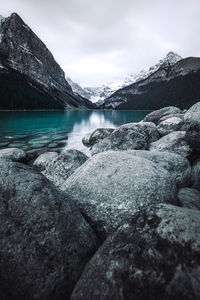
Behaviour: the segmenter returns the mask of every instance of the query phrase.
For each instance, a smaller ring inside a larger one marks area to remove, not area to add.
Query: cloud
[[[170,0],[166,1],[156,0],[100,0],[41,0],[8,0],[1,4],[1,15],[8,15],[14,11],[21,15],[24,20],[45,43],[68,76],[74,80],[90,86],[91,85],[96,86],[105,82],[122,78],[130,73],[135,73],[154,64],[165,55],[169,51],[174,51],[185,57],[188,56],[200,56],[200,24],[199,20],[200,10],[200,0]]]

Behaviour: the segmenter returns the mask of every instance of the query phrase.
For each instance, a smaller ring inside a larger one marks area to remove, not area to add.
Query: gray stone
[[[142,122],[140,123],[131,123],[125,124],[121,126],[116,129],[106,138],[92,147],[92,155],[105,151],[112,150],[130,150],[137,149],[135,150],[144,149],[148,149],[148,144],[159,139],[160,136],[156,127],[153,123],[147,122]]]
[[[186,122],[191,124],[192,123],[198,123],[200,126],[200,102],[198,102],[195,104],[185,113],[184,118]]]
[[[132,221],[121,226],[118,231],[111,235],[98,250],[85,268],[74,290],[70,300],[83,300],[87,299],[94,300],[111,300],[115,299],[120,300],[141,300],[146,299],[150,300],[193,299],[200,299],[200,215],[199,211],[182,208],[164,204],[161,204],[154,207],[150,207],[136,214]]]
[[[178,204],[182,207],[188,208],[191,209],[196,209],[200,210],[200,191],[197,190],[193,188],[181,188],[178,192],[177,199],[178,197]]]
[[[191,154],[192,150],[185,140],[185,131],[177,131],[169,134],[150,144],[149,149],[150,150],[167,151],[179,154],[184,156],[188,156]]]
[[[192,166],[192,180],[191,178],[192,183],[192,187],[197,189],[200,190],[200,159],[195,162],[194,163]]]
[[[26,158],[26,154],[23,150],[16,148],[7,148],[0,150],[0,158],[4,158],[9,159],[13,161],[19,162],[23,162]]]
[[[168,106],[170,107],[165,107],[161,109],[154,111],[147,115],[144,119],[145,122],[154,122],[156,125],[160,119],[165,116],[172,114],[180,114],[181,112],[182,111],[178,108],[173,106]]]
[[[164,116],[163,117],[159,119],[158,124],[163,121],[168,120],[166,119],[177,117],[178,118],[182,118],[180,119],[184,120],[184,114],[183,113],[180,113],[176,114],[172,114]]]
[[[193,148],[193,150],[200,152],[200,122],[192,122],[188,128],[187,128],[185,136],[185,139],[189,145]]]
[[[82,141],[84,145],[88,146],[92,146],[105,138],[111,134],[114,130],[113,128],[98,128],[91,133],[85,134],[87,135],[83,137]]]
[[[159,123],[157,126],[158,131],[160,134],[162,136],[166,135],[174,131],[180,131],[182,130],[184,125],[184,121],[181,118],[177,117],[170,117],[172,118],[167,118],[167,119]]]
[[[46,152],[42,154],[34,161],[33,166],[39,170],[40,171],[46,170],[45,169],[49,162],[50,162],[58,156],[58,153],[56,152]]]
[[[98,246],[98,242],[95,233],[84,219],[74,204],[67,196],[60,191],[42,175],[30,167],[22,164],[5,160],[0,160],[0,216],[1,220],[0,233],[0,258],[1,280],[0,289],[1,299],[57,300],[68,299],[85,265],[92,255]]]
[[[183,156],[179,155],[175,153],[156,151],[136,150],[129,150],[129,153],[133,155],[134,156],[139,156],[145,158],[158,164],[169,172],[173,179],[176,183],[177,187],[184,187],[189,185],[191,180],[191,166],[187,158]]]
[[[83,214],[93,227],[101,239],[105,238],[130,216],[140,209],[153,203],[161,203],[165,202],[176,203],[176,185],[170,173],[155,163],[142,157],[137,157],[127,151],[110,151],[101,153],[92,157],[71,175],[65,183],[62,188],[74,201],[78,206]]]
[[[62,188],[62,186],[65,182],[68,177],[88,159],[88,157],[83,153],[79,151],[74,149],[69,149],[71,150],[67,150],[49,161],[47,164],[43,165],[44,167],[44,171],[43,169],[42,174],[57,186],[57,187]]]

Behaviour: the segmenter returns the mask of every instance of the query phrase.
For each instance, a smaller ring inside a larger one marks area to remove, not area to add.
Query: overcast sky
[[[52,53],[57,61],[65,71],[66,75],[71,77],[75,81],[83,84],[87,86],[98,86],[106,82],[110,82],[122,79],[127,75],[131,73],[136,73],[156,63],[170,51],[174,51],[184,57],[189,56],[200,56],[200,0],[80,0],[0,0],[0,14],[7,16],[16,11],[22,18],[43,41]]]

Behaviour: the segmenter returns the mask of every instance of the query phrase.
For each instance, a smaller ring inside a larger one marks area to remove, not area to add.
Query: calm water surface
[[[82,138],[86,133],[90,132],[99,127],[109,127],[114,128],[125,123],[141,121],[149,111],[17,111],[13,112],[9,111],[0,112],[0,149],[8,147],[15,147],[23,149],[27,151],[36,151],[43,150],[61,151],[65,149],[72,148],[87,152],[86,147],[81,143]]]

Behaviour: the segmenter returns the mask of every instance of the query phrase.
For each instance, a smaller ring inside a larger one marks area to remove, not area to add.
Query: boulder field
[[[59,154],[55,152],[44,153],[35,160],[32,166],[27,165],[27,154],[18,148],[0,150],[0,215],[1,219],[0,234],[0,295],[3,300],[113,300],[143,300],[200,299],[200,143],[200,103],[196,103],[187,112],[175,107],[166,107],[151,113],[141,122],[125,124],[115,129],[106,129],[98,128],[83,138],[83,143],[89,147],[90,157],[75,149],[71,149]]]

